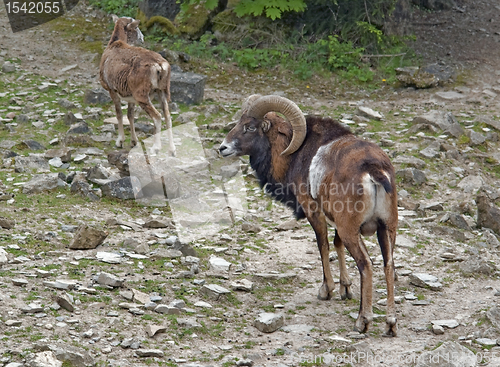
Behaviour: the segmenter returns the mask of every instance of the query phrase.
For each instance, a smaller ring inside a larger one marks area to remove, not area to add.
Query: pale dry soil
[[[254,365],[299,365],[295,352],[307,361],[326,352],[339,356],[349,353],[345,347],[358,341],[335,341],[335,336],[346,338],[355,323],[348,313],[357,312],[359,296],[359,277],[354,262],[348,257],[349,272],[353,280],[354,301],[343,301],[337,296],[329,301],[320,301],[315,298],[323,276],[313,233],[308,223],[301,222],[298,229],[280,232],[275,230],[276,225],[290,219],[290,213],[278,205],[269,205],[268,197],[258,192],[250,205],[254,219],[264,229],[256,234],[244,233],[238,225],[226,232],[233,238],[227,243],[219,234],[192,244],[201,248],[206,244],[218,248],[238,248],[238,255],[217,254],[234,264],[245,263],[247,267],[242,276],[252,280],[252,273],[297,271],[297,278],[284,282],[256,281],[254,293],[233,292],[234,299],[214,301],[202,297],[190,280],[168,280],[169,274],[163,267],[161,272],[139,268],[137,261],[114,267],[93,260],[84,268],[72,264],[78,256],[92,258],[96,250],[76,251],[65,250],[65,242],[56,240],[53,244],[55,252],[36,258],[37,247],[26,247],[13,236],[58,230],[63,218],[71,218],[74,223],[84,222],[102,224],[110,217],[133,221],[149,216],[154,208],[133,208],[116,200],[110,205],[87,202],[77,204],[61,215],[56,214],[15,210],[0,201],[0,210],[16,220],[16,228],[2,231],[2,246],[17,244],[34,260],[28,264],[9,264],[2,267],[0,310],[1,320],[20,319],[23,326],[15,328],[0,324],[0,357],[12,356],[12,361],[21,361],[27,351],[33,351],[36,340],[29,335],[38,335],[68,349],[84,347],[101,365],[134,366],[177,364],[173,359],[184,359],[206,365],[220,365],[238,358],[261,356]],[[486,95],[482,91],[500,85],[499,36],[493,33],[498,30],[498,6],[492,1],[468,2],[465,13],[454,11],[421,15],[415,22],[428,25],[439,19],[448,19],[451,28],[436,34],[417,27],[417,49],[423,53],[432,42],[434,51],[423,55],[428,62],[451,56],[460,62],[461,85],[469,88],[462,100],[444,101],[435,96],[436,91],[453,90],[456,84],[429,90],[395,89],[389,87],[374,93],[357,90],[336,95],[334,80],[312,80],[308,89],[289,85],[285,77],[256,74],[249,77],[242,75],[230,85],[223,85],[214,77],[209,78],[205,97],[213,104],[238,106],[246,96],[257,91],[263,94],[280,91],[302,105],[306,112],[339,116],[341,112],[353,113],[359,101],[385,115],[386,119],[375,131],[398,142],[388,150],[407,154],[405,142],[424,148],[431,140],[420,137],[400,143],[404,136],[397,131],[410,127],[413,116],[435,109],[450,111],[456,115],[463,126],[478,124],[477,117],[484,114],[498,119],[500,98]],[[465,231],[466,241],[433,233],[430,225],[438,225],[437,220],[428,223],[410,218],[401,219],[399,235],[412,241],[416,248],[395,247],[396,268],[436,275],[444,285],[441,292],[412,286],[406,276],[399,276],[395,292],[399,296],[411,293],[430,302],[427,306],[413,306],[409,300],[397,305],[399,333],[397,338],[383,338],[384,318],[376,321],[365,339],[376,356],[384,356],[381,362],[351,362],[351,366],[413,366],[407,359],[400,363],[391,363],[388,357],[401,354],[410,360],[424,351],[433,349],[444,342],[492,328],[484,316],[486,310],[499,303],[500,297],[493,295],[500,286],[498,275],[466,277],[459,272],[457,263],[443,261],[438,255],[446,249],[466,257],[474,249],[484,258],[500,266],[499,249],[480,247],[480,230]],[[13,287],[9,278],[16,273],[21,277],[32,270],[50,264],[60,265],[56,275],[66,277],[75,267],[83,285],[89,285],[93,276],[103,270],[123,276],[129,285],[139,288],[145,279],[158,282],[167,303],[179,295],[182,288],[189,307],[201,299],[214,305],[211,311],[196,310],[212,334],[195,330],[182,336],[173,328],[152,338],[146,336],[145,327],[150,324],[174,325],[172,320],[147,311],[154,319],[148,320],[119,309],[115,303],[124,301],[117,293],[101,289],[97,300],[83,300],[76,315],[59,310],[60,315],[80,319],[78,326],[47,330],[43,325],[58,323],[51,311],[44,320],[24,315],[18,310],[29,302],[28,296],[36,292],[47,306],[54,292],[43,287],[41,279],[29,278],[28,288]],[[21,70],[37,73],[56,79],[68,79],[83,89],[97,85],[95,55],[82,52],[45,25],[19,34],[11,34],[2,5],[0,15],[0,52],[4,59],[19,58]],[[471,161],[451,162],[428,162],[428,183],[416,188],[403,184],[397,189],[407,188],[416,203],[442,202],[446,211],[459,203],[472,202],[474,196],[447,185],[447,175],[456,165],[464,170],[463,176],[480,174],[491,187],[500,188],[498,176],[482,170],[480,162],[470,166]],[[251,325],[259,312],[272,310],[277,303],[285,307],[274,311],[285,313],[285,325],[304,324],[315,327],[310,331],[262,333]],[[142,347],[164,350],[166,358],[144,360],[134,356],[134,351],[115,346],[106,355],[102,351],[112,341],[131,337],[146,341]],[[166,230],[123,231],[118,227],[110,227],[105,249],[118,249],[125,238],[133,238],[144,243],[155,238],[156,233],[173,234]],[[367,238],[367,244],[374,260],[374,303],[383,298],[385,284],[379,249],[374,238]],[[430,320],[456,319],[461,325],[440,335],[429,332]],[[206,260],[215,250],[205,250],[200,273],[196,278],[228,287],[229,281],[206,276]],[[101,339],[92,344],[80,335],[92,326]],[[499,152],[499,142],[488,144],[486,153]],[[105,317],[109,310],[118,310],[119,318]],[[61,69],[73,63],[79,66],[61,74]],[[457,41],[449,36],[460,31],[463,37]],[[249,175],[247,182],[251,190],[257,186]],[[450,55],[435,56],[441,49],[449,51]],[[476,352],[481,352],[481,346],[468,342]],[[334,274],[338,272],[337,261],[331,261]],[[17,175],[10,168],[1,168],[13,176]],[[242,277],[229,272],[230,280]],[[229,123],[232,116],[226,116],[222,123]],[[489,334],[500,337],[497,329]],[[90,11],[79,6],[78,12]],[[375,306],[383,312],[384,306]],[[500,365],[498,360],[490,366]]]

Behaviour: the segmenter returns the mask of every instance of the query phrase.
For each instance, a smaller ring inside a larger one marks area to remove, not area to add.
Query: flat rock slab
[[[163,358],[164,356],[164,352],[160,350],[154,349],[139,349],[134,352],[140,357],[150,357]]]
[[[298,333],[307,333],[314,329],[314,326],[309,325],[305,324],[293,324],[291,325],[283,326],[281,330],[285,332]]]
[[[426,288],[428,287],[432,290],[438,291],[442,290],[442,284],[440,283],[438,278],[432,275],[423,273],[413,273],[409,275],[410,279],[410,283],[416,286]]]
[[[97,252],[96,257],[99,260],[108,263],[113,264],[117,264],[121,263],[123,257],[119,254],[108,252]]]
[[[464,94],[453,91],[448,91],[446,92],[436,92],[435,95],[437,97],[440,99],[448,101],[457,100],[467,97]]]
[[[378,120],[382,120],[383,119],[383,115],[380,113],[368,107],[360,106],[356,112],[358,115],[366,117],[370,119]]]
[[[434,320],[430,322],[434,325],[436,325],[444,327],[451,329],[458,327],[460,325],[457,320]]]
[[[220,297],[225,295],[231,293],[231,291],[221,286],[214,284],[209,284],[203,286],[200,291],[203,294],[214,300],[218,300]]]
[[[261,313],[255,321],[254,325],[259,331],[267,333],[271,333],[277,330],[282,327],[283,327],[284,323],[284,317],[282,314],[268,313]]]
[[[240,279],[233,281],[231,284],[231,288],[234,290],[238,290],[242,291],[251,292],[252,291],[254,286],[253,282],[250,281],[246,279]]]
[[[44,280],[43,285],[47,287],[52,288],[64,290],[69,290],[74,289],[77,283],[76,280],[57,280],[55,281],[45,281]]]
[[[199,328],[203,326],[197,322],[194,318],[179,318],[178,317],[177,322],[180,327],[191,328]]]
[[[120,287],[123,285],[124,281],[125,280],[121,279],[114,275],[109,273],[103,272],[102,272],[98,275],[97,279],[97,283],[108,286],[115,287]]]

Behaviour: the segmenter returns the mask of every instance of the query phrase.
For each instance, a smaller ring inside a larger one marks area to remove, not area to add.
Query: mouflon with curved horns
[[[394,168],[385,152],[375,144],[363,140],[353,135],[350,130],[332,119],[313,116],[305,118],[297,105],[284,97],[252,95],[243,104],[242,116],[237,124],[228,134],[218,150],[223,157],[248,155],[261,185],[274,198],[291,208],[297,218],[307,218],[315,232],[323,268],[323,283],[317,296],[321,299],[331,299],[335,286],[330,269],[327,224],[336,225],[334,246],[338,255],[340,274],[340,294],[342,299],[352,298],[351,283],[347,271],[344,246],[353,257],[359,270],[361,282],[361,297],[359,314],[354,329],[366,333],[373,318],[372,304],[373,282],[372,261],[360,235],[377,235],[382,253],[387,290],[386,335],[397,336],[397,325],[394,295],[395,270],[393,256],[398,218]]]

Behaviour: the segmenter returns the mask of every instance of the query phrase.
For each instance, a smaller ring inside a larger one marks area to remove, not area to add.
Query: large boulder
[[[496,234],[500,235],[500,208],[490,202],[492,201],[485,190],[481,189],[478,193],[476,198],[477,208],[477,226],[480,228],[484,227],[493,230]]]
[[[180,10],[180,2],[176,0],[144,0],[139,3],[139,9],[145,16],[148,19],[154,16],[161,16],[173,21],[179,12]]]
[[[198,104],[203,101],[206,76],[188,72],[184,73],[180,72],[172,72],[171,79],[171,91],[172,101],[187,104]]]

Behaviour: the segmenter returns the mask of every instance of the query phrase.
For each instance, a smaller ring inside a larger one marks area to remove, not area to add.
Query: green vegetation
[[[378,0],[369,2],[358,0],[341,0],[333,2],[324,0],[305,1],[301,0],[242,0],[234,2],[228,9],[214,11],[220,5],[218,0],[191,0],[182,2],[181,11],[173,21],[157,16],[148,19],[138,9],[138,0],[109,0],[101,1],[91,0],[90,4],[107,12],[139,18],[147,40],[158,49],[167,48],[175,51],[184,52],[197,59],[207,67],[213,62],[216,70],[220,63],[232,63],[249,70],[274,70],[278,68],[288,71],[297,78],[306,80],[318,75],[329,77],[332,73],[349,82],[355,81],[367,87],[376,88],[396,81],[394,67],[416,64],[415,55],[406,45],[406,38],[383,34],[383,26],[393,11],[396,0]],[[209,11],[217,13],[212,19],[207,15]]]

